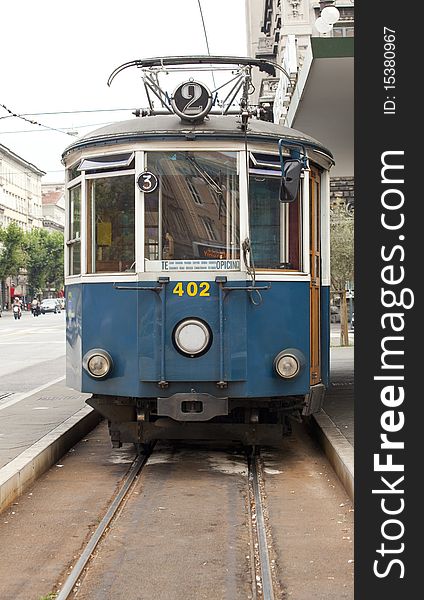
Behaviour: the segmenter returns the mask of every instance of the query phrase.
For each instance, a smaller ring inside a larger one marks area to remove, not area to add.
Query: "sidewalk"
[[[323,410],[314,417],[318,436],[326,454],[340,479],[343,483],[351,499],[354,499],[354,346],[342,347],[333,344],[330,351],[330,385],[324,400]]]
[[[340,323],[331,323],[330,328],[330,347],[340,346]],[[355,338],[353,330],[349,329],[348,334],[349,346],[354,346],[354,340]]]
[[[65,386],[64,377],[50,382],[30,392],[6,394],[0,397],[0,512],[13,502],[19,494],[52,465],[78,441],[98,424],[100,419],[93,409],[84,403],[89,394],[82,394]]]

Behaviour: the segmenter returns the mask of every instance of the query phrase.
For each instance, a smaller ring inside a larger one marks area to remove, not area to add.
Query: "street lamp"
[[[336,23],[340,17],[340,13],[338,9],[334,6],[334,0],[323,0],[319,2],[320,6],[320,16],[316,20],[314,25],[318,32],[323,34],[328,33],[332,30],[334,23]]]
[[[340,17],[340,13],[338,9],[334,6],[327,6],[322,10],[321,14],[321,18],[328,24],[332,26],[334,23],[338,21]]]

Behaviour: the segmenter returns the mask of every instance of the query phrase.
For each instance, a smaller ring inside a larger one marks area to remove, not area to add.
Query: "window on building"
[[[192,181],[189,179],[186,180],[187,185],[189,188],[192,195],[193,199],[196,204],[201,205],[203,204],[200,195]]]
[[[338,25],[333,27],[332,33],[333,37],[354,37],[354,27],[350,26],[340,26]]]
[[[205,228],[208,237],[210,241],[215,241],[217,238],[214,227],[213,220],[207,217],[202,217],[201,219]]]

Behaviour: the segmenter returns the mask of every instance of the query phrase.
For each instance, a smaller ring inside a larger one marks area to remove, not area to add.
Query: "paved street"
[[[64,423],[85,407],[85,395],[65,387],[65,311],[59,314],[49,313],[35,317],[29,312],[24,312],[20,320],[15,320],[11,314],[4,312],[0,322],[0,471],[21,455],[22,461],[26,451],[32,453],[31,447],[45,436],[54,435],[55,428],[65,427]]]
[[[24,311],[20,320],[15,320],[10,312],[4,311],[0,321],[0,405],[7,401],[7,395],[11,393],[27,392],[49,382],[65,376],[65,313],[63,310],[60,314],[48,313],[34,318],[30,312]]]

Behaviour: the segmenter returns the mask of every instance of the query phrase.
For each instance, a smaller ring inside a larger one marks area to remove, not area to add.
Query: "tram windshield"
[[[239,191],[237,157],[237,152],[200,151],[196,152],[173,152],[148,152],[147,157],[147,170],[155,175],[158,181],[158,186],[153,192],[145,194],[145,256],[147,269],[155,267],[150,261],[191,261],[195,268],[208,268],[208,261],[226,260],[231,261],[226,268],[239,268]]]
[[[294,203],[280,203],[280,176],[266,176],[255,174],[251,171],[249,185],[250,237],[254,262],[257,268],[270,269],[291,269],[296,270],[300,269],[300,191]]]

